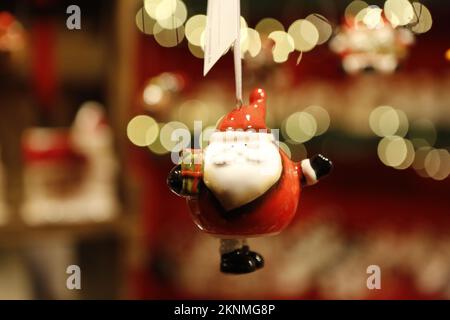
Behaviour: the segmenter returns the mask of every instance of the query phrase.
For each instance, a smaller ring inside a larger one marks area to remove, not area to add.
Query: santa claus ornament
[[[224,117],[219,123],[215,132],[210,136],[209,143],[204,149],[187,149],[182,152],[181,163],[171,170],[167,180],[168,185],[173,192],[186,198],[194,223],[203,231],[221,239],[220,251],[221,255],[220,270],[225,273],[240,274],[252,272],[264,267],[264,259],[261,254],[250,250],[246,238],[278,234],[290,224],[297,210],[302,187],[315,184],[330,172],[332,165],[328,159],[320,155],[296,163],[290,160],[283,150],[279,148],[275,137],[266,126],[265,120],[266,110],[266,95],[263,89],[256,89],[250,94],[249,105],[243,105],[241,94],[241,61],[239,43],[240,18],[239,0],[209,0],[208,5],[208,12],[205,49],[205,74],[234,41],[234,54],[237,107]],[[219,41],[210,41],[217,32]],[[236,22],[237,28],[229,27]],[[221,14],[227,15],[223,17],[215,16]]]
[[[250,250],[246,238],[277,234],[290,224],[296,213],[302,187],[315,184],[330,172],[332,165],[328,159],[320,155],[302,161],[298,163],[291,161],[282,149],[278,148],[277,142],[265,123],[266,103],[266,94],[261,88],[251,92],[249,105],[237,108],[224,117],[210,138],[208,146],[204,150],[190,149],[183,152],[182,163],[171,171],[168,178],[168,185],[173,192],[186,198],[193,220],[202,231],[220,238],[221,263],[220,268],[222,272],[238,274],[252,272],[264,266],[264,258],[258,253]]]

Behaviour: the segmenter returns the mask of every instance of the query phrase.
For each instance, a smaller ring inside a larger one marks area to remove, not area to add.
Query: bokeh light
[[[404,142],[406,146],[406,154],[404,160],[398,165],[393,167],[397,168],[395,169],[403,170],[408,168],[413,164],[415,157],[415,153],[414,146],[411,141],[407,139],[403,139]]]
[[[272,50],[274,61],[277,63],[281,63],[287,61],[289,55],[295,48],[295,44],[293,38],[287,33],[283,31],[275,31],[269,34],[269,38],[275,42],[275,44]]]
[[[278,140],[278,144],[279,148],[285,152],[287,156],[291,159],[292,156],[290,148],[286,143],[279,141]]]
[[[161,127],[160,134],[159,138],[162,146],[166,149],[172,152],[180,152],[184,148],[188,147],[191,141],[184,140],[183,137],[190,134],[188,128],[183,122],[172,121],[165,124]],[[184,134],[181,132],[178,130],[184,130]],[[178,137],[175,136],[175,132],[176,134]]]
[[[285,29],[282,23],[277,20],[273,18],[265,18],[261,20],[260,20],[256,26],[255,29],[257,31],[262,35],[263,35],[267,36],[273,32],[278,31],[285,31]]]
[[[445,53],[445,59],[448,61],[450,61],[450,49],[447,49]]]
[[[432,149],[432,148],[428,146],[424,146],[417,149],[415,153],[415,158],[412,165],[413,168],[418,171],[423,170],[425,167],[425,159],[428,154]]]
[[[285,122],[282,126],[282,134],[288,139],[292,140],[293,142],[300,143],[306,142],[314,137],[317,131],[317,123],[314,117],[310,113],[304,112],[296,112],[288,117]]]
[[[175,29],[180,27],[185,23],[187,16],[187,9],[185,4],[181,1],[177,0],[176,3],[176,8],[173,14],[166,18],[160,19],[158,19],[158,22],[163,28],[168,29]]]
[[[144,88],[143,95],[143,99],[146,104],[151,106],[159,103],[162,99],[164,94],[162,89],[159,85],[155,84],[149,84]]]
[[[317,45],[323,44],[324,43],[329,40],[333,32],[333,29],[330,22],[323,16],[319,14],[314,13],[307,16],[305,19],[306,20],[312,23],[316,28],[319,34],[319,39],[318,37]]]
[[[164,155],[169,153],[169,150],[165,149],[162,145],[159,139],[157,139],[154,143],[148,146],[149,150],[153,153],[157,155]]]
[[[381,106],[374,109],[371,113],[369,119],[369,123],[370,127],[375,134],[381,137],[391,136],[393,135],[404,136],[408,133],[409,123],[406,115],[402,110],[395,109],[389,106]]]
[[[315,135],[317,136],[321,135],[327,131],[330,125],[330,117],[328,111],[322,107],[317,105],[312,105],[308,107],[304,110],[304,111],[312,115],[315,119],[317,126],[316,132]]]
[[[406,25],[413,21],[415,15],[413,5],[407,0],[387,0],[384,5],[384,13],[387,19],[392,25],[393,27],[402,26]]]
[[[127,135],[129,139],[134,145],[142,147],[147,146],[153,143],[157,139],[159,131],[159,128],[156,122],[152,117],[144,115],[139,115],[130,120],[127,126]]]
[[[242,15],[240,18],[240,28],[241,30],[244,29],[248,28],[248,24],[244,17]]]
[[[288,34],[292,37],[294,41],[295,49],[302,52],[307,52],[311,50],[318,44],[319,40],[319,32],[315,25],[309,21],[304,19],[299,19],[292,23],[288,30]]]
[[[182,26],[176,29],[171,30],[169,29],[165,29],[158,23],[156,23],[154,27],[154,35],[155,39],[161,46],[166,47],[173,47],[181,43],[184,38],[185,33],[184,32],[184,27]]]
[[[450,172],[450,155],[447,149],[431,149],[427,154],[424,161],[424,165],[427,175],[436,180],[444,180],[449,176]]]
[[[358,14],[360,12],[364,9],[368,7],[367,3],[363,1],[353,1],[346,7],[344,15],[347,22],[349,24],[353,23],[353,21]]]
[[[197,58],[202,59],[204,58],[204,51],[202,47],[198,46],[195,45],[190,42],[188,42],[188,48],[191,53],[191,54]]]
[[[374,29],[382,25],[382,9],[377,6],[369,6],[367,7],[362,10],[356,15],[355,20],[356,25],[363,23],[366,27],[370,29]]]
[[[173,15],[175,12],[177,8],[177,0],[144,0],[144,7],[149,16],[156,20],[161,20],[166,19]]]
[[[142,8],[137,12],[137,13],[135,18],[137,27],[140,31],[146,34],[151,35],[152,35],[154,31],[154,27],[156,23],[156,20],[155,20],[148,15],[147,11]]]
[[[414,33],[419,34],[424,33],[430,30],[432,26],[433,22],[432,16],[429,10],[426,6],[421,3],[417,2],[413,2],[412,4],[414,11],[414,16],[412,21],[411,22],[411,29]]]
[[[401,137],[395,136],[388,136],[381,139],[378,145],[378,155],[380,159],[385,165],[393,167],[398,167],[402,165],[407,159],[408,155],[408,148],[407,141]]]
[[[199,14],[201,15],[195,15],[188,19],[188,20],[185,25],[185,31],[186,37],[190,43],[196,46],[202,46],[202,39],[206,26],[206,15],[205,15]]]
[[[249,28],[243,28],[245,29],[241,29],[241,34],[245,34],[245,37],[241,35],[241,47],[242,57],[244,58],[246,53],[247,53],[252,57],[254,57],[258,55],[261,50],[262,45],[261,44],[261,39],[259,34],[255,29]]]

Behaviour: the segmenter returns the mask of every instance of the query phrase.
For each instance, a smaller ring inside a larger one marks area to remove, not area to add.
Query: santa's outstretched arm
[[[302,186],[308,186],[316,184],[319,180],[329,174],[333,166],[331,161],[319,153],[310,159],[302,160],[298,168],[300,176]]]
[[[203,176],[203,168],[202,149],[185,149],[182,153],[182,159],[181,163],[172,169],[167,178],[167,184],[172,192],[176,193],[177,195],[186,197],[198,195],[199,189],[199,183]]]

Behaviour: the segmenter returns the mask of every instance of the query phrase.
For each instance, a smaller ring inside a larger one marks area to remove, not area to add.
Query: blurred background
[[[206,0],[101,0],[97,1],[16,0],[0,2],[0,299],[120,299],[189,298],[450,299],[450,41],[450,3],[433,0],[414,1],[396,0],[366,2],[342,0],[294,1],[242,0],[241,34],[245,97],[254,86],[266,89],[268,97],[268,126],[280,129],[280,146],[297,162],[320,151],[335,162],[333,174],[317,186],[304,189],[294,224],[278,236],[251,240],[252,248],[266,256],[266,268],[246,276],[229,276],[219,273],[218,240],[201,233],[193,224],[184,200],[173,195],[166,186],[166,177],[173,165],[171,154],[178,142],[171,140],[171,133],[179,127],[192,131],[192,140],[204,145],[218,120],[234,107],[234,80],[232,54],[226,54],[206,77],[202,77]],[[81,290],[66,289],[67,269],[71,265],[81,266]],[[367,290],[367,266],[378,265],[381,269],[381,290]],[[81,9],[81,29],[68,29],[67,21],[74,11],[65,12],[71,4]],[[193,132],[195,119],[202,121],[201,134]]]

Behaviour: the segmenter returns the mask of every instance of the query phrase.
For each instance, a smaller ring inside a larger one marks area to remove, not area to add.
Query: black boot
[[[260,269],[264,267],[264,260],[263,256],[256,252],[252,251],[249,250],[249,246],[248,245],[244,245],[242,248],[242,249],[246,254],[254,259],[255,263],[257,269]]]
[[[221,259],[221,263],[220,268],[221,272],[225,273],[236,274],[243,274],[253,272],[257,269],[256,265],[256,261],[252,257],[248,255],[242,249],[238,249],[228,253],[222,254]]]

